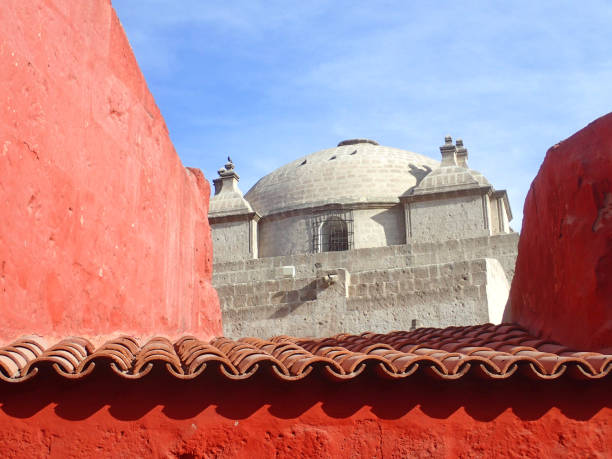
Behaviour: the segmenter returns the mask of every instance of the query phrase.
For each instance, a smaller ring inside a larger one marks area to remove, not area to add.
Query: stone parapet
[[[497,259],[481,258],[476,260],[398,268],[379,269],[350,273],[345,269],[326,270],[318,269],[312,277],[258,280],[217,286],[223,310],[224,335],[229,336],[256,336],[264,338],[284,334],[307,336],[322,336],[341,332],[358,333],[367,330],[382,333],[397,329],[410,329],[416,327],[443,327],[453,325],[471,325],[490,321],[493,315],[500,318],[509,288],[501,266]]]
[[[419,326],[443,327],[453,325],[467,325],[500,320],[508,290],[508,284],[514,273],[518,233],[475,238],[359,249],[349,251],[302,254],[218,263],[214,264],[213,283],[219,294],[223,315],[224,334],[228,336],[252,336],[266,337],[282,334],[317,336],[346,332],[359,333],[366,329],[382,332]],[[332,283],[326,284],[326,276],[335,276]]]

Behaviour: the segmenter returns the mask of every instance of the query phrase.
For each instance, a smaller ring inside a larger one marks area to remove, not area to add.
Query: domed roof
[[[398,203],[400,196],[415,186],[427,174],[441,165],[438,161],[413,152],[379,145],[373,141],[365,139],[355,139],[341,142],[337,147],[319,151],[286,164],[260,179],[248,192],[245,197],[256,211],[262,216],[295,209],[314,207],[329,204],[380,203]]]

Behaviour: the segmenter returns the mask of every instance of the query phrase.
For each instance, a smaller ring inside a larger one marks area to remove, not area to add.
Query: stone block
[[[262,287],[264,291],[268,293],[272,293],[276,292],[280,290],[279,283],[277,280],[268,280],[259,285],[261,289]]]
[[[281,266],[277,269],[276,273],[277,277],[284,278],[294,278],[296,274],[296,271],[295,266],[291,265],[284,265],[286,266]]]
[[[368,284],[368,295],[371,297],[380,297],[384,296],[384,283],[382,282],[377,282],[372,284]]]
[[[258,306],[267,304],[269,302],[271,294],[267,292],[258,292],[260,293],[255,293],[253,296],[254,302],[253,306]]]
[[[218,295],[222,298],[227,297],[231,297],[235,294],[235,289],[233,285],[231,285],[226,284],[218,287],[217,288]]]
[[[393,281],[391,282],[386,282],[384,285],[384,290],[386,295],[392,294],[396,294],[400,292],[400,288],[399,283],[398,281]]]
[[[234,287],[235,295],[247,295],[253,292],[253,284],[242,283],[240,284],[236,284]]]
[[[280,279],[278,282],[279,286],[279,290],[284,291],[289,291],[294,289],[295,281],[292,279]]]
[[[414,291],[415,287],[415,283],[414,279],[408,278],[404,278],[399,281],[399,286],[400,292],[410,292]]]
[[[355,290],[355,296],[367,296],[368,294],[368,284],[358,284],[354,286]]]
[[[480,271],[471,273],[470,278],[472,284],[480,286],[485,285],[487,281],[487,277],[486,270],[484,271]]]
[[[234,296],[223,296],[225,297],[220,297],[221,307],[222,309],[231,308],[234,306]]]

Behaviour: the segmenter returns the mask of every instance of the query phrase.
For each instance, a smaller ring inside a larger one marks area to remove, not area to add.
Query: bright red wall
[[[607,349],[608,353],[612,352],[612,113],[598,119],[580,131],[549,150],[528,194],[524,208],[523,226],[519,243],[516,270],[511,289],[511,311],[507,318],[524,326],[532,333],[581,350],[594,350]]]
[[[129,44],[109,0],[2,0],[0,7],[0,245],[0,341],[6,342],[25,332],[60,337],[72,334],[89,336],[121,331],[136,334],[162,334],[172,337],[193,332],[204,338],[221,333],[219,303],[211,282],[211,243],[207,218],[209,186],[200,171],[184,169],[170,141],[166,125],[140,71]]]
[[[541,459],[551,457],[603,457],[612,450],[612,395],[606,381],[584,383],[566,379],[551,381],[533,381],[517,376],[505,381],[484,381],[472,379],[438,383],[426,377],[414,376],[405,381],[393,382],[366,375],[345,383],[329,382],[318,375],[296,383],[281,383],[264,374],[242,382],[231,382],[211,375],[191,381],[178,381],[157,372],[137,381],[127,381],[96,370],[86,380],[72,383],[40,375],[22,386],[0,385],[0,450],[6,455],[14,454],[21,457],[39,457],[49,453],[53,457],[192,457],[247,458],[282,457],[305,458],[381,457],[390,458],[423,457],[528,457]]]

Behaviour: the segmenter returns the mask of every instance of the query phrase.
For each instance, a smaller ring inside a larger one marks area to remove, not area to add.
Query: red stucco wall
[[[523,226],[520,239],[515,273],[510,294],[511,310],[507,318],[522,325],[534,334],[583,350],[607,349],[608,353],[612,352],[612,113],[598,119],[580,131],[549,150],[536,178],[533,182],[525,203]]]
[[[137,381],[128,381],[96,371],[86,379],[72,383],[39,375],[25,385],[0,386],[0,449],[4,454],[25,457],[108,457],[254,458],[275,457],[310,458],[503,457],[539,458],[560,457],[605,457],[612,449],[612,396],[605,381],[584,383],[566,379],[551,381],[533,381],[517,376],[505,381],[493,382],[474,379],[440,382],[416,375],[404,381],[386,381],[367,375],[346,383],[330,382],[314,374],[302,382],[283,383],[265,376],[238,382],[207,376],[191,381],[181,381],[156,373]]]
[[[171,143],[164,121],[149,91],[120,24],[108,0],[3,0],[0,5],[0,238],[0,340],[5,343],[26,332],[58,337],[69,335],[105,335],[114,331],[172,336],[194,333],[203,338],[221,333],[218,299],[211,285],[211,243],[207,218],[209,186],[200,171],[184,169]]]

